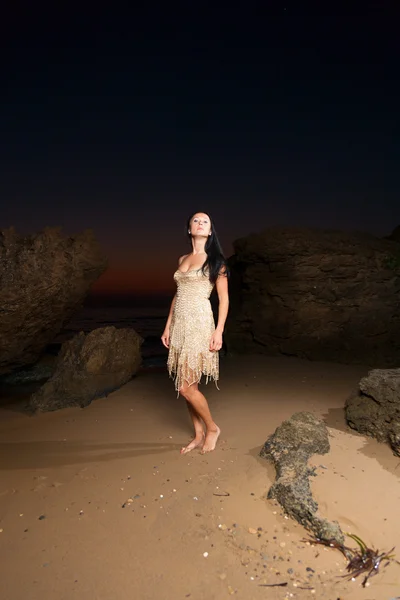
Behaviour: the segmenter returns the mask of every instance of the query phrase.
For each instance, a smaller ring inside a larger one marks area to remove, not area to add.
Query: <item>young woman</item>
[[[192,248],[192,252],[180,258],[174,278],[178,288],[172,302],[165,329],[160,340],[169,351],[167,366],[170,376],[174,377],[176,390],[186,399],[195,432],[194,439],[180,451],[183,455],[197,447],[204,453],[214,450],[221,430],[212,418],[207,401],[198,388],[202,375],[206,375],[206,384],[210,378],[217,382],[219,377],[219,357],[218,352],[222,346],[222,337],[229,306],[228,287],[228,269],[211,219],[207,213],[196,213],[189,218],[187,225],[187,232]],[[219,300],[218,323],[215,325],[209,298],[215,285]]]

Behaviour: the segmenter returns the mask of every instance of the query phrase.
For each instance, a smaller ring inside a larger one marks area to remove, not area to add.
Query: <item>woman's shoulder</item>
[[[189,256],[189,254],[185,254],[185,255],[180,256],[178,260],[178,266],[180,266],[184,259]]]

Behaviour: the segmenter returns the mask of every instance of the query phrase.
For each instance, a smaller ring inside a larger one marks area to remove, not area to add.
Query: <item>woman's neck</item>
[[[205,253],[205,240],[201,239],[193,239],[192,237],[192,253],[195,255],[203,253]]]

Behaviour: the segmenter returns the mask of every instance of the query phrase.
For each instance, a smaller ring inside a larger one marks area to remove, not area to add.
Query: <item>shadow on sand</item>
[[[50,468],[59,466],[79,464],[91,462],[106,462],[118,459],[133,458],[141,456],[161,454],[173,451],[179,451],[181,446],[173,443],[139,442],[90,444],[83,441],[33,441],[31,442],[6,442],[0,443],[0,469],[4,470]]]
[[[324,421],[328,427],[341,431],[363,440],[363,446],[357,451],[370,459],[376,460],[385,470],[400,478],[400,459],[394,455],[389,445],[363,435],[349,427],[346,422],[344,408],[333,408],[328,410],[323,416]]]

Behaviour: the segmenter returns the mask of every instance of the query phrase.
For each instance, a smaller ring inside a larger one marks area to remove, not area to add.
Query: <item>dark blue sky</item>
[[[48,225],[61,225],[68,234],[91,226],[109,256],[111,266],[102,286],[136,291],[168,288],[177,257],[186,250],[183,228],[187,215],[198,208],[212,213],[227,254],[231,254],[233,239],[272,225],[309,226],[367,230],[383,236],[400,223],[399,144],[399,45],[394,16],[382,9],[346,14],[300,10],[285,2],[247,5],[242,10],[218,9],[219,3],[191,6],[188,11],[160,8],[161,2],[133,14],[65,12],[19,14],[9,25],[5,51],[1,105],[0,227],[14,226],[22,233],[36,231]]]

